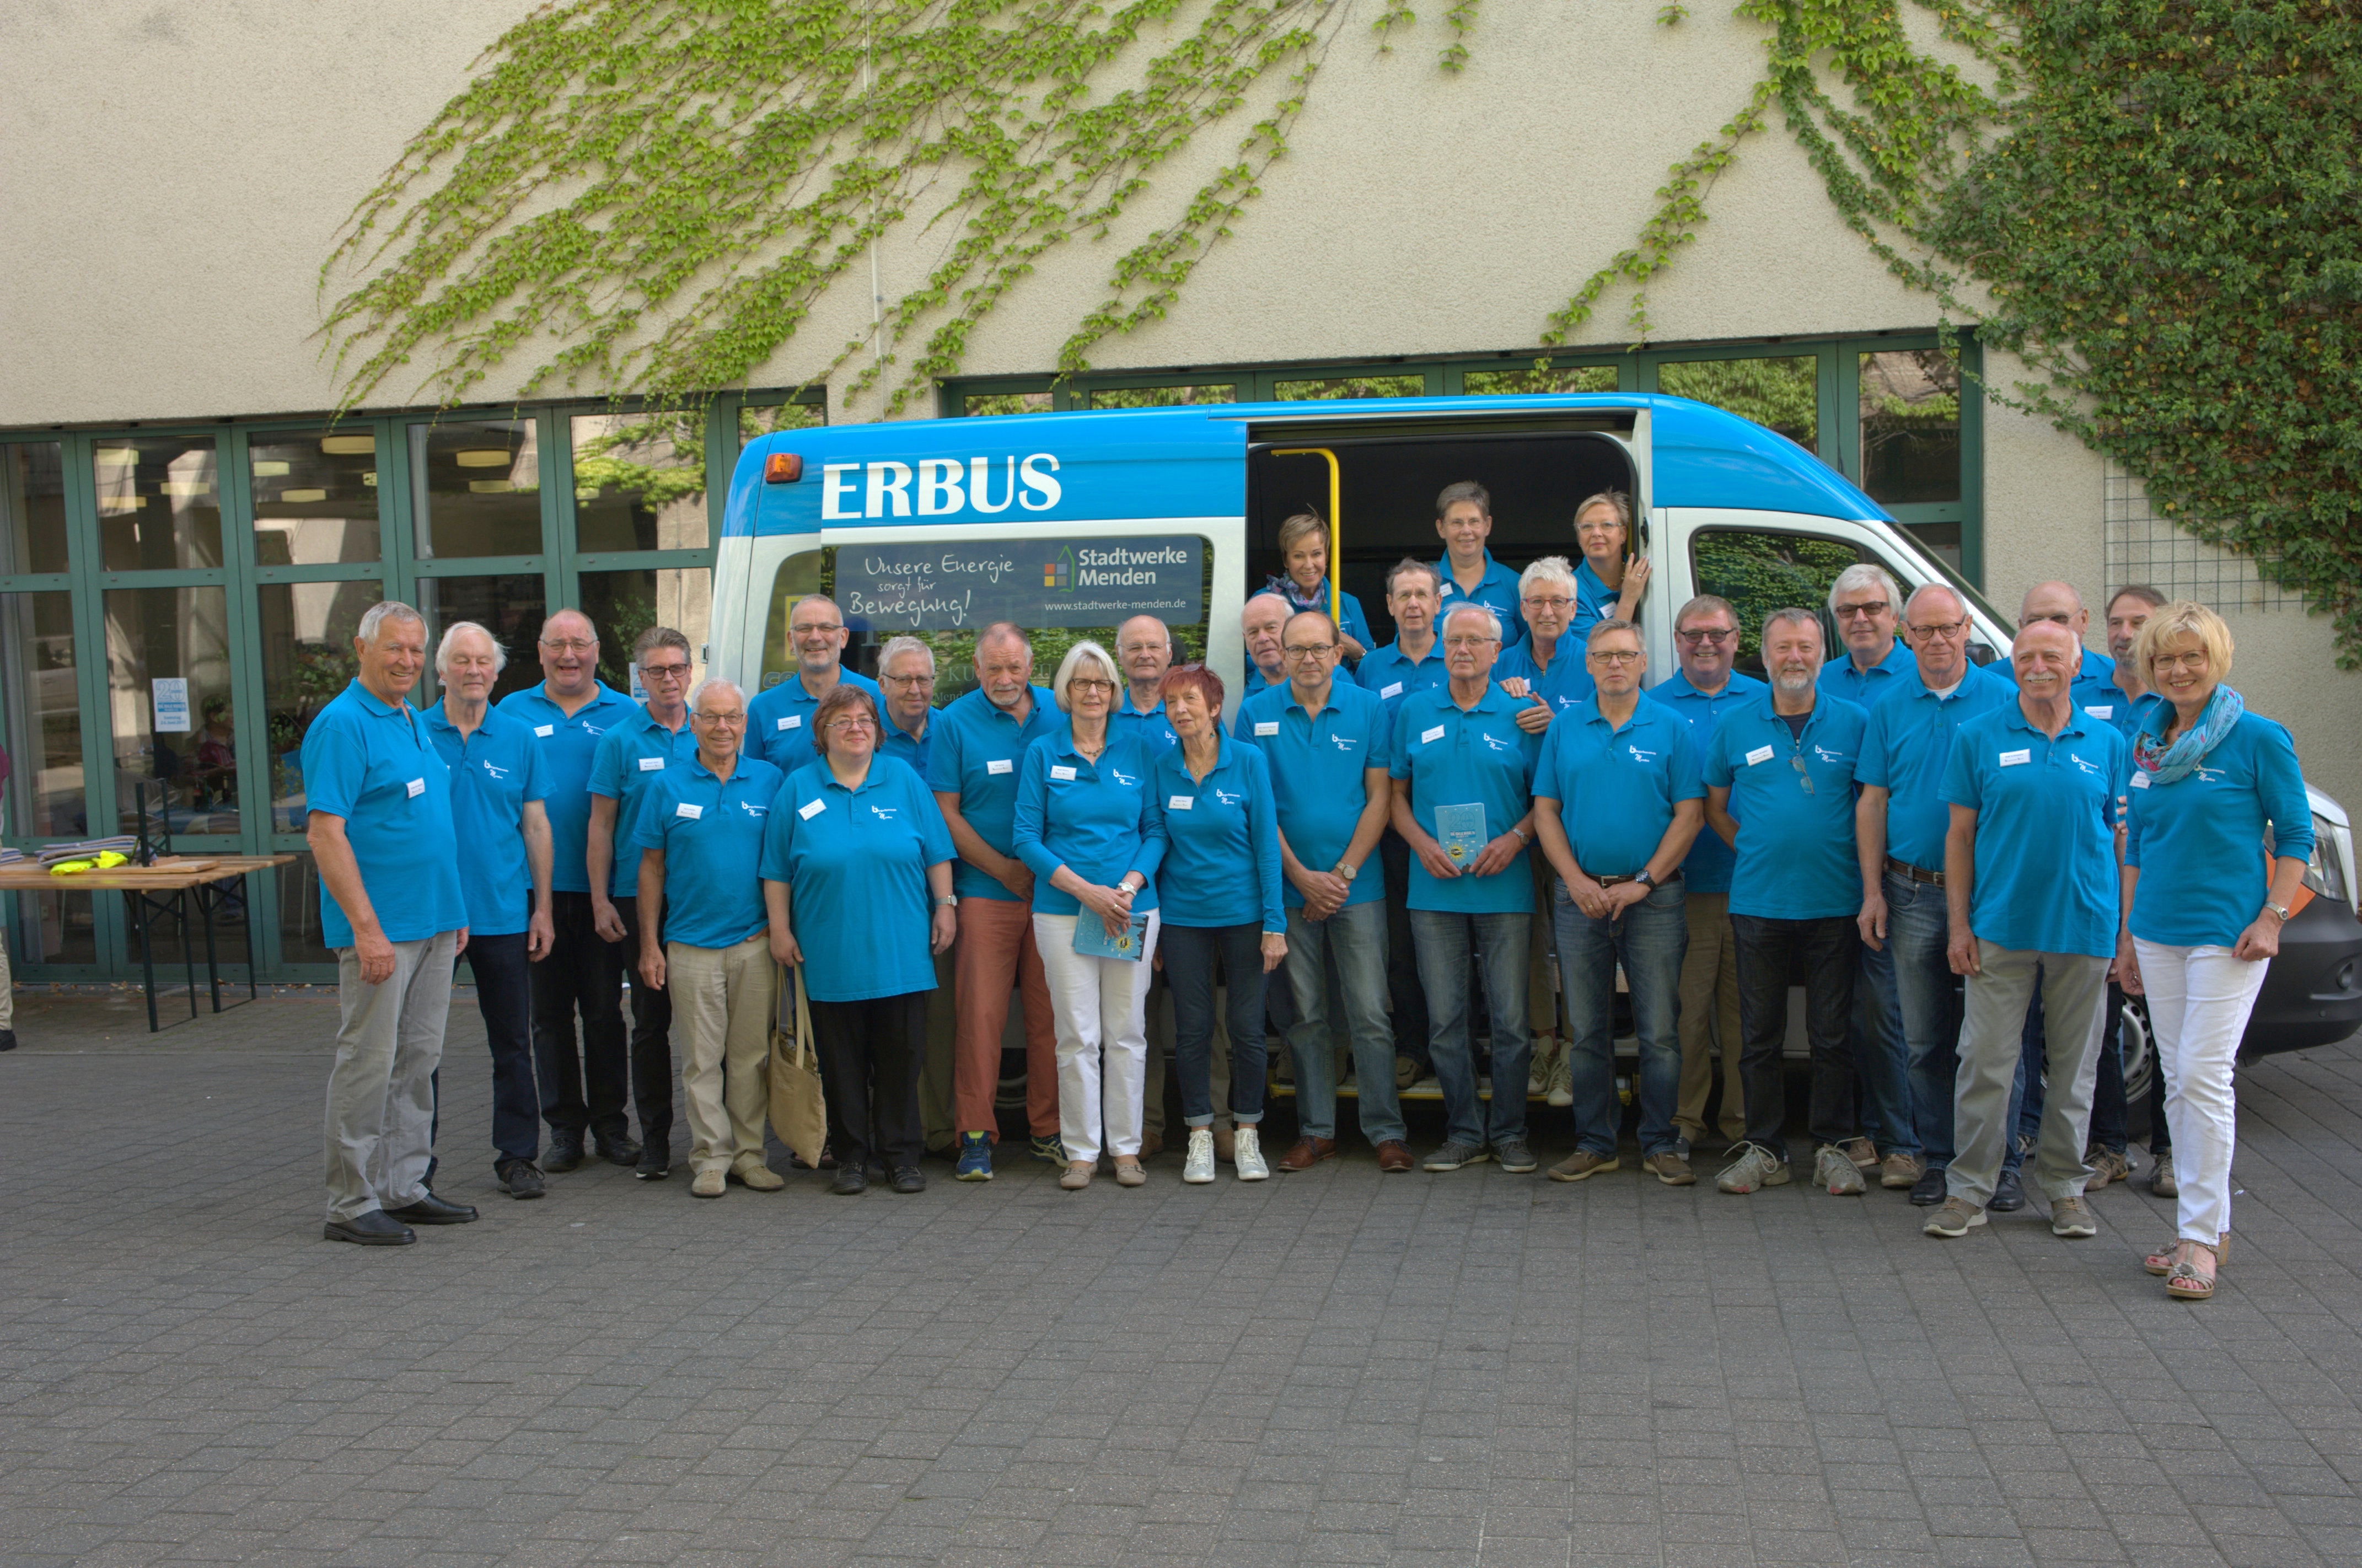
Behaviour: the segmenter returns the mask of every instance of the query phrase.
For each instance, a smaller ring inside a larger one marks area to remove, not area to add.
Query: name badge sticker
[[[1404,682],[1396,681],[1385,686],[1378,691],[1382,700],[1390,699],[1400,695],[1404,689]]]
[[[1264,721],[1255,723],[1253,733],[1256,736],[1275,736],[1278,734],[1280,728],[1278,722]]]
[[[1998,756],[1998,766],[2004,767],[2025,765],[2030,762],[2030,748],[2001,752]]]
[[[1189,811],[1194,809],[1195,798],[1191,796],[1175,795],[1169,798],[1167,809],[1171,811]]]
[[[1423,731],[1420,739],[1422,744],[1430,744],[1442,738],[1445,734],[1445,726],[1438,725]]]
[[[987,763],[988,775],[1003,775],[1013,771],[1013,759],[989,759]]]
[[[676,810],[677,818],[694,821],[701,818],[704,809],[702,805],[684,801],[678,804]]]
[[[2104,721],[2113,719],[2114,704],[2088,705],[2084,710],[2087,715]]]
[[[802,723],[802,717],[799,714],[789,714],[782,717],[778,721],[777,730],[785,731],[800,728]]]
[[[662,770],[666,765],[666,758],[659,756],[649,756],[637,759],[638,769],[643,772]]]
[[[1076,770],[1073,766],[1053,764],[1049,767],[1048,771],[1050,778],[1065,781],[1074,781],[1077,776]]]
[[[1772,760],[1774,755],[1773,747],[1768,745],[1748,751],[1744,759],[1748,766],[1755,766]]]
[[[2142,771],[2135,771],[2129,779],[2129,788],[2136,790],[2146,790],[2151,787],[2148,775]]]
[[[425,790],[425,781],[424,778],[409,780],[406,785],[406,797],[414,799],[422,795]]]
[[[798,814],[800,819],[809,821],[826,809],[826,803],[824,800],[816,799],[799,808]]]
[[[555,724],[542,724],[535,727],[534,733],[536,737],[546,738],[554,734]]]

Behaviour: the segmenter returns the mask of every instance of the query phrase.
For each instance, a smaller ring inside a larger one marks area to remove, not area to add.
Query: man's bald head
[[[2088,612],[2075,588],[2066,581],[2054,580],[2036,583],[2027,591],[2022,601],[2018,620],[2021,628],[2041,620],[2065,626],[2080,643],[2088,626]]]

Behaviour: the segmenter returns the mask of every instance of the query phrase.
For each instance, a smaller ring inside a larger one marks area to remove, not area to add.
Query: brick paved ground
[[[1620,1176],[1570,1187],[1485,1168],[1380,1179],[1367,1153],[1303,1176],[1187,1189],[1167,1154],[1145,1189],[1060,1193],[1048,1168],[1011,1160],[993,1184],[835,1199],[803,1174],[783,1192],[702,1203],[604,1166],[557,1178],[545,1202],[502,1199],[486,1169],[488,1070],[471,1010],[457,1016],[445,1076],[446,1194],[483,1205],[485,1220],[385,1252],[320,1242],[319,1121],[331,1004],[280,999],[148,1040],[134,1002],[27,998],[0,1081],[0,1556],[12,1564],[802,1564],[869,1563],[1928,1564],[2362,1563],[2362,1249],[2353,1178],[2362,1168],[2362,1050],[2355,1043],[2254,1067],[2243,1078],[2237,1249],[2216,1302],[2172,1305],[2136,1259],[2170,1224],[2145,1190],[2100,1194],[2096,1241],[2054,1241],[2035,1208],[1957,1244],[1925,1241],[1899,1194],[1841,1200],[1796,1187],[1741,1199]],[[1563,1112],[1542,1113],[1544,1159],[1563,1153]]]

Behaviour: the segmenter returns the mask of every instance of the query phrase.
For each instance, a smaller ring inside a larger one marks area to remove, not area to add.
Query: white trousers
[[[1072,950],[1076,917],[1036,912],[1032,918],[1052,1002],[1055,1032],[1061,1140],[1068,1161],[1096,1162],[1102,1153],[1137,1158],[1142,1146],[1142,1106],[1146,1054],[1144,1032],[1145,1005],[1160,923],[1156,911],[1148,912],[1142,956],[1139,961],[1082,956]]]
[[[2179,1186],[2178,1236],[2211,1245],[2230,1228],[2230,1177],[2235,1134],[2235,1059],[2268,965],[2238,959],[2223,945],[2170,946],[2136,940],[2136,948],[2166,1090],[2165,1110],[2172,1137],[2175,1175]]]

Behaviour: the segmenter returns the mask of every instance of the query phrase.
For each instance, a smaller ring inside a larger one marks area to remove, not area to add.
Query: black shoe
[[[16,1034],[13,1028],[0,1029],[0,1052],[11,1051],[17,1048],[17,1043]]]
[[[418,1202],[386,1211],[393,1219],[412,1224],[443,1225],[472,1222],[478,1219],[478,1211],[472,1207],[450,1203],[429,1191]]]
[[[669,1174],[668,1145],[669,1142],[668,1138],[662,1143],[650,1142],[642,1145],[634,1174],[637,1180],[650,1181],[666,1179]]]
[[[546,1174],[567,1174],[578,1169],[584,1161],[584,1141],[581,1132],[554,1130],[550,1136],[548,1155],[540,1165]]]
[[[1910,1190],[1909,1200],[1915,1206],[1930,1207],[1940,1205],[1947,1196],[1946,1171],[1941,1167],[1931,1167],[1925,1172]]]
[[[413,1244],[416,1239],[414,1231],[381,1210],[372,1210],[348,1220],[330,1219],[324,1226],[324,1239],[370,1246],[394,1246]]]
[[[838,1167],[830,1190],[836,1195],[860,1195],[866,1190],[867,1179],[861,1166],[855,1165],[844,1165]]]
[[[893,1192],[906,1194],[923,1192],[927,1185],[926,1177],[922,1170],[915,1166],[905,1166],[895,1169],[891,1185]]]
[[[2005,1168],[1999,1176],[1992,1199],[1987,1208],[1993,1212],[2014,1212],[2024,1209],[2025,1201],[2020,1172]]]
[[[642,1146],[626,1133],[597,1136],[595,1145],[597,1155],[610,1164],[626,1168],[635,1167],[643,1153]]]
[[[543,1172],[533,1161],[519,1159],[502,1161],[495,1166],[498,1187],[513,1198],[522,1200],[540,1198],[545,1195],[546,1187]]]

